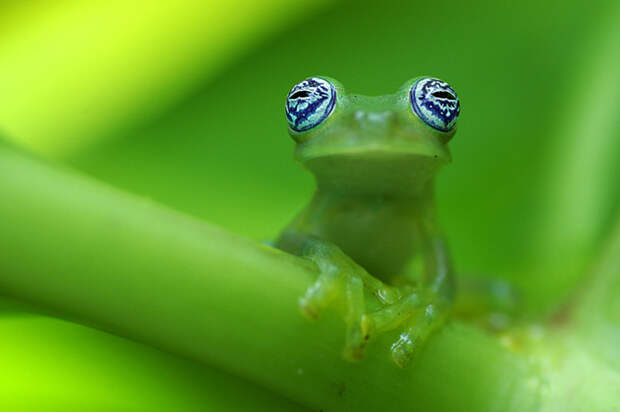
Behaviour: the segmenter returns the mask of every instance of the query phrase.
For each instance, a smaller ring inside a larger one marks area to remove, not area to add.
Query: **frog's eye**
[[[298,132],[306,131],[318,125],[326,119],[332,112],[334,108],[336,100],[336,89],[331,83],[324,79],[317,77],[311,77],[299,83],[292,88],[287,97],[285,108],[287,120],[291,129]]]
[[[445,132],[447,132],[454,128],[460,112],[460,102],[453,88],[447,83],[435,78],[422,78],[415,83],[411,88],[410,93],[410,100],[412,109],[417,116],[428,125],[435,129]]]

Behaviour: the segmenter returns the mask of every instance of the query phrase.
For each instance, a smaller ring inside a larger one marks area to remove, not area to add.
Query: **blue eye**
[[[456,124],[460,111],[460,103],[455,91],[450,85],[436,78],[422,78],[415,83],[411,88],[410,93],[410,100],[413,111],[418,117],[428,125],[435,129],[446,132],[451,130]]]
[[[336,100],[336,90],[332,84],[326,80],[318,77],[311,77],[299,83],[292,88],[287,97],[285,108],[287,120],[291,129],[298,132],[302,132],[310,129],[318,125],[326,119],[332,113]]]

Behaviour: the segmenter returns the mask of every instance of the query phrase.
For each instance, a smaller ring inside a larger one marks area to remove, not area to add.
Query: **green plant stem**
[[[618,344],[620,338],[620,214],[612,228],[614,228],[590,278],[586,279],[578,304],[574,311],[576,327],[585,344],[596,357],[603,363],[611,367],[615,370],[618,382],[620,382],[620,348]]]
[[[366,360],[353,365],[341,359],[344,331],[343,322],[333,313],[326,313],[318,322],[309,322],[300,315],[296,301],[317,274],[315,267],[306,261],[231,234],[226,231],[71,172],[42,163],[0,143],[0,293],[56,310],[69,318],[197,360],[249,379],[312,408],[329,410],[400,410],[407,408],[421,410],[530,411],[538,401],[537,377],[525,360],[500,346],[496,339],[454,321],[437,334],[410,368],[401,370],[390,360],[388,348],[395,335],[386,335],[371,342]]]
[[[620,27],[617,23],[620,18],[620,4],[614,4],[587,41],[573,85],[568,92],[562,116],[556,122],[557,126],[549,156],[548,175],[543,187],[541,229],[533,247],[538,253],[537,268],[540,272],[537,286],[542,295],[555,298],[546,302],[556,304],[566,298],[586,271],[593,257],[598,256],[603,240],[609,233],[613,217],[618,214],[618,156],[620,152],[620,131],[617,120],[617,114],[620,109],[620,80],[617,69],[620,59]]]
[[[553,326],[540,341],[538,345],[534,344],[528,351],[532,357],[536,358],[548,383],[544,391],[541,412],[554,411],[600,411],[615,410],[620,403],[620,349],[617,344],[620,340],[620,305],[618,301],[620,292],[620,216],[618,216],[600,256],[590,273],[573,293],[572,299],[568,303],[562,316],[552,322]]]
[[[154,348],[75,323],[42,314],[40,310],[0,296],[0,352],[2,360],[0,370],[0,411],[13,412],[62,412],[75,411],[130,412],[141,411],[156,412],[253,411],[278,412],[302,412],[308,410],[273,393],[263,390],[256,385],[205,366]]]

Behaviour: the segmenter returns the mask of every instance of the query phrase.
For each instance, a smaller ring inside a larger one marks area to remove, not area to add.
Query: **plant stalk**
[[[455,321],[436,334],[409,368],[400,370],[389,357],[389,346],[396,334],[385,334],[370,342],[366,360],[353,364],[342,359],[345,325],[335,312],[327,312],[316,322],[307,321],[299,312],[297,301],[318,273],[310,262],[229,233],[222,229],[113,188],[82,175],[50,165],[0,143],[0,293],[54,310],[73,320],[164,349],[245,378],[314,409],[330,411],[352,410],[517,411],[533,410],[538,402],[539,381],[535,369],[522,357],[507,350],[495,338]]]

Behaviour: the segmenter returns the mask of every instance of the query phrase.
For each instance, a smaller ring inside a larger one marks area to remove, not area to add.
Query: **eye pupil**
[[[410,88],[410,101],[414,114],[429,126],[440,131],[447,132],[453,129],[456,124],[460,111],[460,103],[455,91],[446,83],[438,79],[426,77],[419,80]]]
[[[305,90],[303,90],[295,93],[291,96],[288,98],[291,99],[306,98],[310,96],[310,92]]]
[[[287,97],[285,108],[287,120],[291,129],[297,132],[301,132],[306,131],[322,123],[332,112],[336,101],[336,90],[332,84],[323,78],[317,77],[313,77],[305,80],[294,86]]]
[[[454,96],[450,93],[446,91],[436,91],[438,92],[433,92],[432,95],[438,98],[442,98],[452,100],[456,100],[455,96]]]

